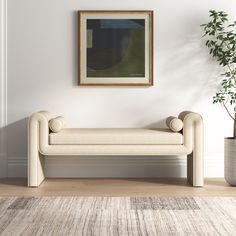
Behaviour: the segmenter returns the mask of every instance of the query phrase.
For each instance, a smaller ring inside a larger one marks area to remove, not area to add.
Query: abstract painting
[[[144,85],[151,86],[153,83],[153,66],[152,68],[153,60],[153,24],[153,11],[79,11],[79,85],[86,85]]]

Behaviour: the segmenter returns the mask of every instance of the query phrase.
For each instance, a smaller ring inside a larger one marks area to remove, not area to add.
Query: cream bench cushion
[[[183,144],[183,135],[180,133],[176,133],[168,129],[146,129],[124,128],[66,128],[57,133],[50,133],[49,137],[49,141],[50,145],[126,145],[130,144],[135,145],[168,145],[179,145]]]

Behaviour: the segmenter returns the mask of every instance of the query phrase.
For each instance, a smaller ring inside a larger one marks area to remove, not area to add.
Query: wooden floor
[[[46,179],[39,188],[27,188],[27,180],[22,178],[10,178],[8,179],[0,179],[0,196],[236,196],[236,187],[229,186],[222,178],[206,179],[204,188],[194,188],[187,184],[185,179],[176,179],[172,178],[168,179],[99,179]]]

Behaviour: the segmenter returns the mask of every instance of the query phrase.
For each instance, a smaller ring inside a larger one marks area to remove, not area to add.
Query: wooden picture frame
[[[149,10],[143,11],[78,11],[79,19],[79,85],[84,86],[153,86],[153,11]]]

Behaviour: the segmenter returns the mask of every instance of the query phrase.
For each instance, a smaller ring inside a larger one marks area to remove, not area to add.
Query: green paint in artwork
[[[92,46],[92,38],[93,30],[91,29],[87,29],[87,48],[92,48],[93,44]]]
[[[121,62],[117,64],[112,67],[102,70],[92,71],[87,72],[88,77],[144,77],[145,75],[145,34],[144,29],[134,29],[130,30],[130,37],[129,45],[125,54]],[[106,53],[107,52],[103,51],[104,55],[100,55],[100,59],[104,57]]]

